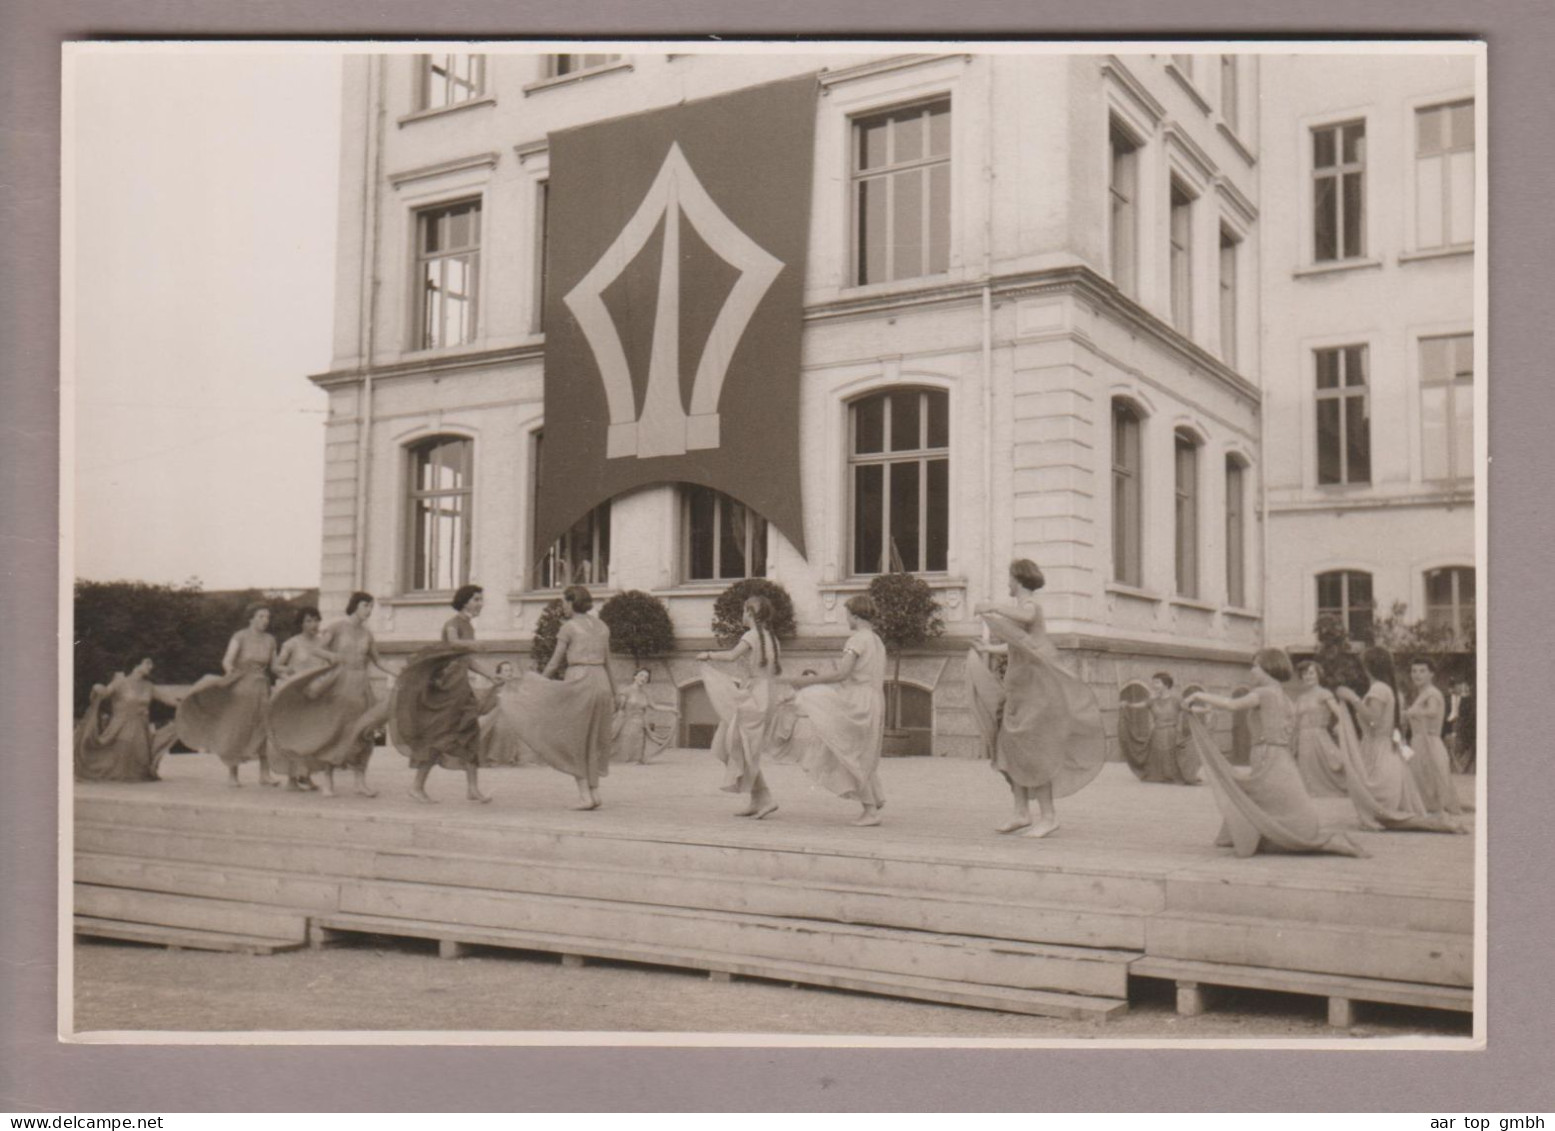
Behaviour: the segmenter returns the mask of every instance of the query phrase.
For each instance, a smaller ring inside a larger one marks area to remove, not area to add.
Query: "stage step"
[[[241,902],[308,911],[333,911],[338,909],[340,881],[225,865],[177,862],[79,852],[75,856],[75,882],[92,885]]]
[[[606,940],[626,940],[674,948],[694,947],[755,958],[834,965],[858,970],[929,977],[951,981],[1126,998],[1128,963],[1139,955],[1137,951],[1068,947],[873,927],[847,926],[820,921],[495,891],[377,882],[344,887],[341,902],[343,912],[474,927],[535,931]]]
[[[1468,935],[1390,929],[1367,925],[1352,926],[1258,917],[1166,912],[1149,919],[1146,929],[1146,955],[1151,958],[1184,959],[1246,967],[1271,968],[1462,987],[1473,985],[1473,937]]]
[[[822,964],[731,956],[699,948],[616,942],[543,932],[493,928],[452,927],[448,924],[352,914],[314,917],[315,940],[323,944],[334,931],[436,939],[453,953],[461,946],[476,945],[560,954],[564,956],[633,962],[831,988],[959,1006],[1048,1017],[1102,1021],[1127,1011],[1127,1002],[1123,999],[998,986],[973,985],[928,977],[858,970]]]
[[[1323,883],[1282,879],[1237,882],[1215,873],[1176,872],[1166,878],[1166,912],[1175,913],[1232,915],[1455,934],[1472,934],[1474,927],[1473,893],[1432,888],[1379,890],[1363,882],[1330,881]]]
[[[305,942],[293,939],[276,939],[225,932],[173,927],[157,924],[119,921],[76,915],[74,919],[74,931],[76,935],[147,943],[177,949],[193,949],[259,955],[268,955],[304,947]]]
[[[299,942],[306,941],[307,915],[303,913],[249,903],[95,885],[78,882],[74,886],[75,914],[89,918]]]
[[[1472,989],[1380,979],[1361,978],[1176,959],[1147,957],[1136,960],[1130,968],[1133,975],[1177,981],[1180,986],[1227,986],[1306,994],[1344,1001],[1366,1001],[1472,1013],[1474,1003]]]

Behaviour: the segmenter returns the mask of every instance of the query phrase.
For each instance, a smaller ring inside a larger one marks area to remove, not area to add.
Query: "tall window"
[[[947,569],[949,530],[949,441],[948,394],[942,391],[907,389],[877,394],[854,402],[850,408],[850,475],[852,486],[853,574],[862,575],[891,572],[942,572]]]
[[[1369,411],[1366,368],[1367,348],[1361,345],[1315,350],[1316,371],[1318,484],[1323,485],[1366,484],[1371,480]]]
[[[485,56],[477,54],[439,54],[420,56],[418,108],[424,110],[441,108],[455,105],[481,97],[485,88]]]
[[[1247,604],[1246,575],[1245,467],[1236,456],[1228,456],[1225,465],[1225,526],[1227,603],[1233,607],[1245,608]]]
[[[1235,367],[1237,360],[1238,278],[1238,241],[1227,229],[1221,228],[1219,242],[1219,314],[1221,355],[1226,364]]]
[[[688,485],[681,490],[682,557],[685,579],[690,581],[737,579],[765,576],[767,565],[767,522],[753,511],[729,496],[702,486]]]
[[[1474,166],[1475,132],[1474,103],[1469,100],[1417,110],[1416,115],[1416,244],[1422,250],[1471,244],[1474,237],[1474,211],[1475,177]]]
[[[1185,334],[1191,332],[1193,304],[1192,286],[1193,280],[1192,257],[1192,206],[1195,198],[1174,178],[1170,186],[1170,294],[1173,325]]]
[[[1472,481],[1474,470],[1473,379],[1473,335],[1421,338],[1420,345],[1422,456],[1422,473],[1425,480],[1460,482]]]
[[[1198,445],[1190,435],[1178,431],[1175,436],[1175,544],[1176,590],[1180,596],[1197,597],[1199,593],[1198,543],[1199,539],[1199,498]]]
[[[595,508],[577,522],[548,548],[539,563],[534,587],[538,589],[562,588],[572,584],[607,586],[609,579],[611,524],[611,504],[607,502]],[[531,514],[538,513],[538,502],[543,486],[540,471],[542,465],[543,433],[537,432],[534,437],[534,497],[531,504]]]
[[[473,441],[463,437],[439,436],[418,443],[410,449],[410,480],[407,561],[408,589],[418,591],[449,591],[468,581],[471,534],[471,504],[473,484]]]
[[[1340,618],[1352,640],[1370,643],[1373,633],[1374,609],[1372,575],[1363,571],[1339,570],[1320,574],[1317,578],[1317,604],[1319,617],[1331,616]]]
[[[1115,581],[1137,587],[1142,584],[1142,507],[1141,419],[1136,410],[1126,402],[1115,399],[1112,404],[1112,455],[1113,487],[1112,496],[1113,571]]]
[[[1313,152],[1314,261],[1320,262],[1362,257],[1365,253],[1364,226],[1365,122],[1352,122],[1312,130]]]
[[[1110,133],[1109,195],[1110,199],[1109,252],[1112,280],[1123,293],[1134,296],[1137,288],[1137,239],[1138,145],[1114,120]]]
[[[949,266],[950,199],[950,103],[949,99],[857,119],[854,123],[853,191],[856,232],[856,278],[859,285],[945,273]]]
[[[553,54],[546,57],[546,72],[548,77],[560,77],[605,66],[620,60],[620,54]]]
[[[1239,70],[1237,56],[1223,53],[1220,57],[1220,109],[1222,119],[1228,128],[1235,132],[1239,127]]]
[[[467,344],[475,340],[480,247],[481,203],[478,199],[419,212],[417,220],[417,272],[419,283],[419,316],[417,348],[430,349]]]
[[[1451,629],[1460,647],[1475,638],[1475,570],[1471,567],[1450,567],[1425,572],[1426,622],[1431,625]]]

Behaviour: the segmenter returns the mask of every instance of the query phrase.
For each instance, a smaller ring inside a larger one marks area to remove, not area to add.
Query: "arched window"
[[[1225,463],[1225,530],[1227,603],[1234,607],[1245,608],[1247,604],[1246,578],[1246,465],[1236,455],[1227,455]]]
[[[1374,609],[1372,574],[1363,571],[1349,570],[1336,570],[1317,575],[1317,609],[1319,618],[1330,616],[1336,617],[1343,623],[1350,638],[1355,641],[1370,642],[1373,635]]]
[[[1195,598],[1199,596],[1199,499],[1198,442],[1190,433],[1180,430],[1174,436],[1175,533],[1176,591],[1181,596]]]
[[[1428,571],[1425,575],[1425,594],[1426,622],[1433,626],[1450,629],[1458,646],[1462,647],[1475,639],[1475,571],[1473,567],[1447,567]]]
[[[469,558],[472,532],[471,505],[473,486],[473,440],[456,436],[437,436],[418,442],[408,449],[410,466],[406,558],[407,589],[414,591],[448,591],[469,581]]]
[[[849,467],[852,513],[851,570],[856,576],[892,572],[943,572],[947,569],[949,534],[949,443],[948,392],[908,387],[880,393],[854,401],[849,410]]]
[[[904,682],[887,681],[885,685],[887,708],[887,736],[884,749],[886,753],[897,756],[929,756],[932,752],[933,726],[933,700],[931,691]]]
[[[1130,403],[1122,399],[1112,401],[1112,495],[1113,577],[1117,582],[1137,587],[1142,584],[1142,488],[1141,415]]]
[[[730,580],[765,576],[767,569],[768,537],[766,520],[733,498],[710,488],[688,484],[681,487],[682,575],[686,581]]]

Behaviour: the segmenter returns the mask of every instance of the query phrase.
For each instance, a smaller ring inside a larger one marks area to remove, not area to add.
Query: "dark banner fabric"
[[[546,227],[544,430],[536,520],[536,557],[593,508],[625,491],[651,484],[685,482],[722,491],[765,517],[804,554],[799,461],[799,377],[803,290],[810,209],[817,79],[810,75],[551,134]]]

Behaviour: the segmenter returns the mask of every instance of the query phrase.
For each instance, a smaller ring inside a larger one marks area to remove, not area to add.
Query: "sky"
[[[319,577],[325,396],[305,378],[330,366],[337,201],[341,66],[338,53],[217,53],[92,51],[74,57],[73,106],[67,109],[65,145],[75,178],[65,200],[66,252],[65,395],[74,394],[74,547],[76,577],[178,584],[197,577],[206,589],[312,587]]]

